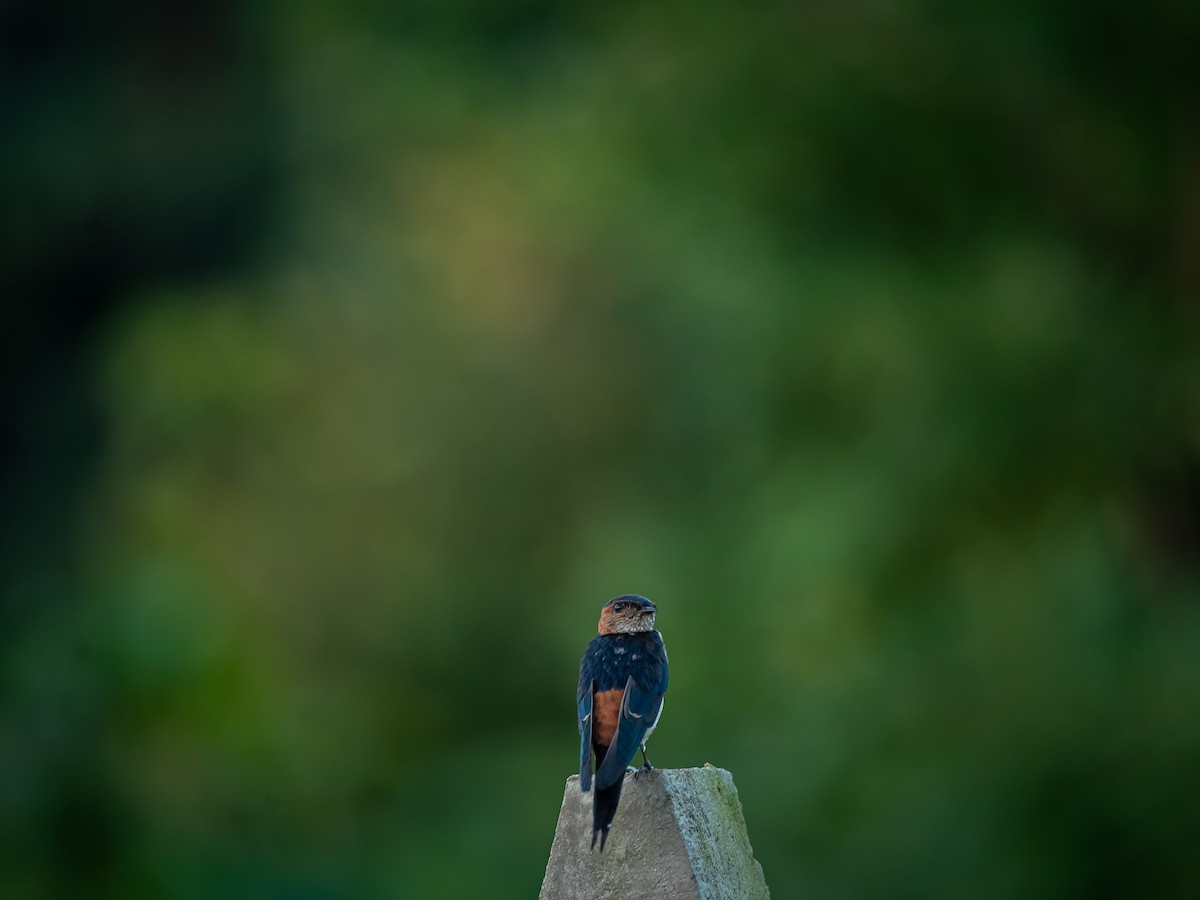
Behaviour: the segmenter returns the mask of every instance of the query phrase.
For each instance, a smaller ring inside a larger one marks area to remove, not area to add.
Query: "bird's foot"
[[[649,763],[644,744],[639,748],[643,757],[643,762],[642,771],[653,771],[654,767]]]

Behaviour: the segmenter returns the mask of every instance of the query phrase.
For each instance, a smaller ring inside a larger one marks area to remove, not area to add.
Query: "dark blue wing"
[[[577,698],[578,724],[581,738],[580,753],[580,787],[583,792],[590,789],[593,775],[592,770],[592,721],[593,693],[592,682],[589,682],[585,691],[582,686]]]
[[[627,681],[622,702],[617,731],[609,748],[595,774],[597,789],[607,788],[623,777],[626,769],[649,732],[654,726],[661,711],[666,683],[666,667],[664,663],[660,676],[648,690],[638,686],[632,675]]]

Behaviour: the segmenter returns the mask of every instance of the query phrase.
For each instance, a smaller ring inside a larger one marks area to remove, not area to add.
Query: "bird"
[[[602,607],[596,636],[589,642],[581,660],[577,696],[578,724],[580,735],[580,791],[588,792],[594,781],[592,851],[598,835],[602,852],[619,803],[625,773],[638,749],[642,750],[643,772],[652,770],[644,745],[659,721],[668,684],[668,659],[662,636],[654,627],[657,606],[647,598],[633,593],[612,598]]]

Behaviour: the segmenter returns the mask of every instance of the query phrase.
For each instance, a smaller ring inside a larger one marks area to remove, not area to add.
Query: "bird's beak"
[[[652,614],[656,613],[656,605],[652,604],[647,604],[642,607],[641,612],[643,615]]]

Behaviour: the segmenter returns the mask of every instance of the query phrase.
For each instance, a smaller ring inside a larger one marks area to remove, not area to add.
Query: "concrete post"
[[[592,793],[580,793],[577,775],[568,780],[539,900],[597,900],[603,898],[670,900],[767,900],[769,893],[760,864],[754,859],[733,778],[728,771],[706,765],[702,768],[626,773],[620,805],[603,852],[590,850],[592,831]]]

